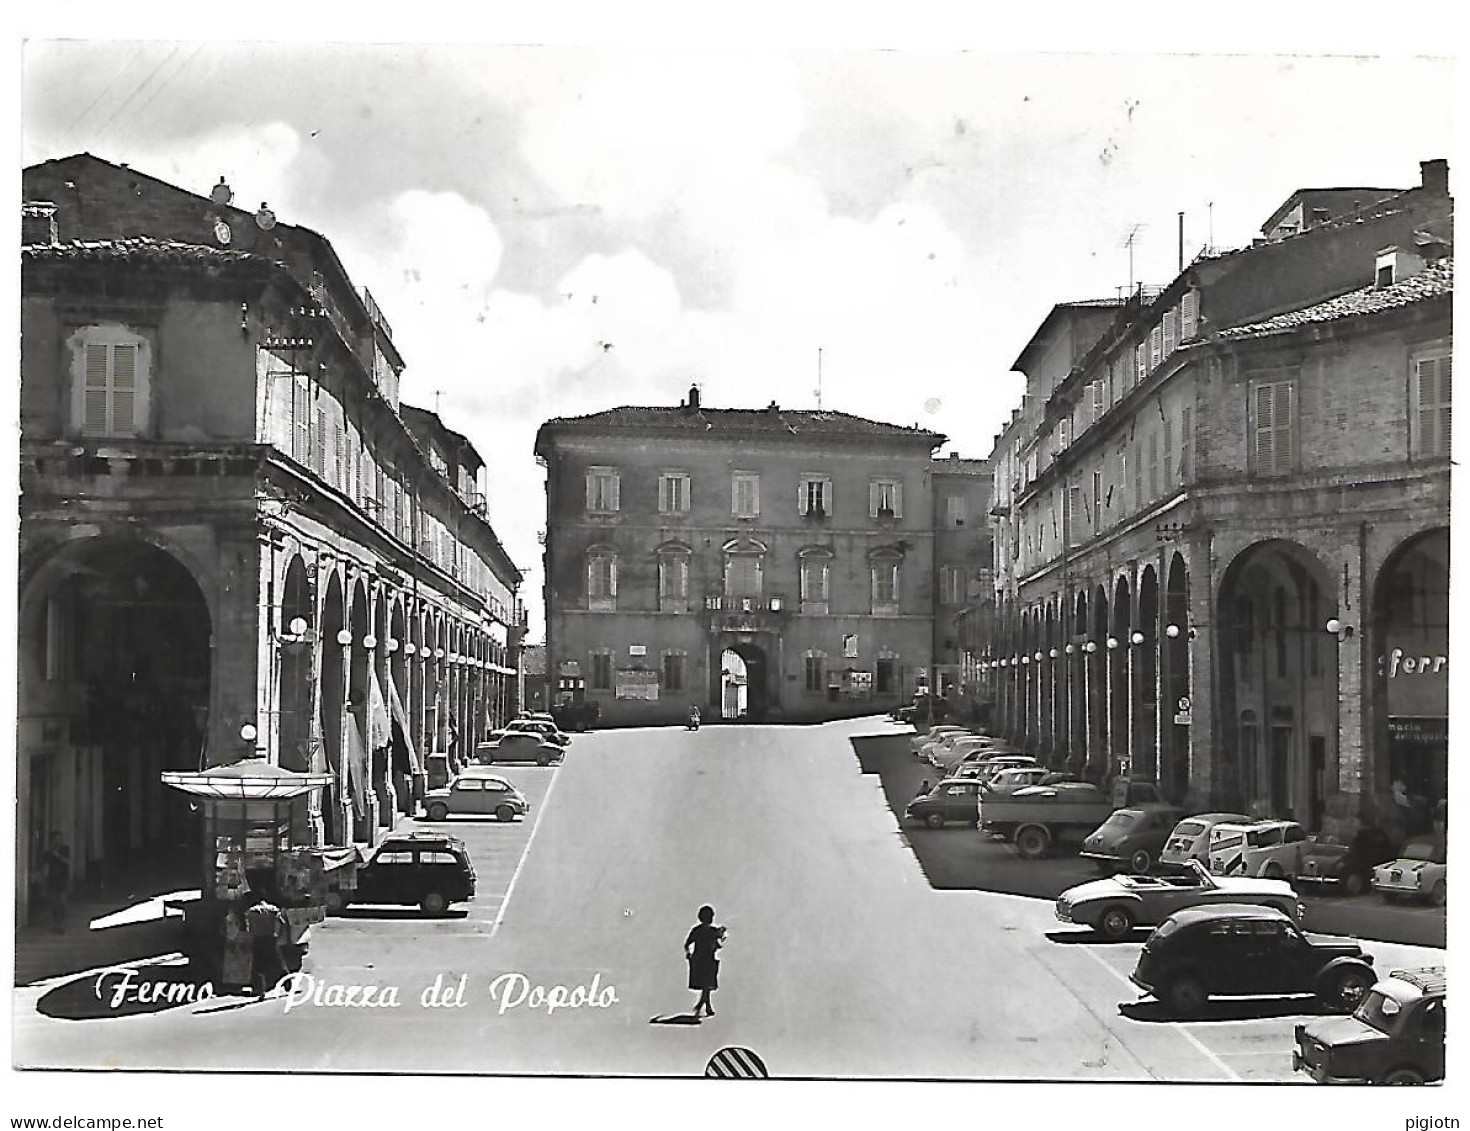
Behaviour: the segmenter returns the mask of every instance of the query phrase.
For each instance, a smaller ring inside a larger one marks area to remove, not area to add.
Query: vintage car
[[[922,745],[917,755],[932,764],[938,764],[942,757],[958,747],[990,746],[999,741],[986,736],[978,735],[968,730],[944,732]]]
[[[1375,985],[1349,1018],[1326,1018],[1295,1026],[1292,1069],[1306,1073],[1319,1083],[1425,1084],[1445,1078],[1446,979],[1444,966],[1394,971]]]
[[[1296,878],[1298,883],[1338,887],[1347,895],[1358,895],[1368,889],[1375,866],[1395,858],[1395,845],[1382,830],[1374,827],[1359,828],[1348,843],[1334,837],[1310,837],[1302,850],[1300,865]]]
[[[1220,823],[1211,828],[1209,844],[1210,871],[1218,875],[1243,875],[1282,878],[1296,875],[1307,836],[1302,826],[1295,821],[1277,820],[1262,820],[1246,824]]]
[[[973,826],[978,820],[980,784],[977,780],[965,778],[948,778],[941,781],[928,792],[914,798],[906,808],[906,818],[920,821],[932,829],[942,828],[946,823],[959,821]]]
[[[533,732],[508,732],[501,732],[498,738],[477,745],[474,758],[476,762],[485,764],[496,762],[531,762],[544,766],[562,761],[565,755],[565,748]]]
[[[521,717],[508,721],[501,730],[491,731],[486,737],[486,741],[494,741],[508,734],[530,733],[539,735],[546,740],[564,747],[569,745],[571,740],[570,736],[561,731],[553,721]]]
[[[1397,858],[1376,867],[1373,872],[1372,886],[1388,901],[1404,898],[1424,899],[1436,905],[1443,905],[1446,898],[1446,845],[1443,838],[1431,836],[1416,836],[1406,843]]]
[[[980,746],[962,743],[956,744],[947,757],[938,762],[939,769],[955,769],[966,764],[1003,765],[1013,766],[1038,764],[1034,757],[1021,753],[1012,745],[995,743]]]
[[[1159,857],[1159,863],[1162,869],[1168,871],[1181,870],[1193,859],[1208,869],[1210,831],[1216,824],[1250,824],[1250,818],[1242,813],[1208,812],[1189,816],[1180,821],[1171,833]]]
[[[427,818],[432,821],[444,821],[451,815],[494,815],[501,823],[529,813],[529,804],[521,791],[505,778],[495,775],[478,772],[466,772],[457,777],[448,787],[429,791],[423,802]],[[472,771],[482,767],[471,767]]]
[[[1302,933],[1285,912],[1262,906],[1223,904],[1192,907],[1172,914],[1149,935],[1130,980],[1144,992],[1163,1002],[1176,1016],[1195,1015],[1211,996],[1313,995],[1324,1007],[1342,1012],[1353,1012],[1377,980],[1371,959],[1356,940]]]
[[[381,841],[371,857],[356,868],[355,887],[350,891],[332,891],[326,904],[329,911],[339,911],[351,904],[417,905],[428,915],[442,915],[450,903],[473,899],[477,877],[462,839],[440,833],[416,831],[408,834],[391,834]]]
[[[910,746],[916,756],[923,757],[925,747],[950,735],[971,735],[975,732],[966,727],[955,724],[939,724],[933,727],[915,734],[909,740]]]
[[[1162,876],[1121,875],[1087,882],[1065,890],[1056,900],[1055,913],[1058,921],[1086,926],[1110,940],[1125,937],[1134,927],[1160,924],[1173,913],[1192,906],[1219,904],[1258,904],[1277,909],[1299,924],[1305,909],[1287,880],[1211,876],[1197,861],[1190,861],[1182,874]]]
[[[983,790],[986,795],[1012,792],[1018,789],[1033,785],[1048,784],[1048,777],[1063,781],[1063,776],[1055,774],[1045,767],[1034,765],[1003,765],[996,769],[991,763],[967,763],[957,767],[955,776],[974,777],[981,781]]]
[[[1124,869],[1142,876],[1150,871],[1181,816],[1180,809],[1166,804],[1150,804],[1116,810],[1083,841],[1079,855],[1095,861],[1099,868],[1109,873]]]

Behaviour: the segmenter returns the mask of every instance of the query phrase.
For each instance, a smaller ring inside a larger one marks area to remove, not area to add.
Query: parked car
[[[1151,870],[1181,815],[1179,808],[1163,804],[1151,804],[1115,810],[1101,825],[1084,840],[1079,855],[1092,860],[1109,872],[1125,869],[1137,875],[1144,875]]]
[[[584,732],[592,728],[600,717],[600,708],[598,702],[589,700],[579,701],[574,700],[554,705],[551,712],[552,719],[561,730],[569,732]]]
[[[519,734],[526,733],[539,735],[548,741],[564,747],[570,745],[571,737],[563,732],[551,721],[518,718],[507,722],[501,730],[491,731],[487,736],[487,741],[494,741],[508,734]]]
[[[909,740],[911,748],[917,756],[922,756],[923,749],[929,744],[952,734],[974,734],[969,728],[955,724],[939,724],[928,729],[914,734]]]
[[[1299,924],[1305,909],[1287,880],[1211,876],[1197,861],[1189,861],[1181,874],[1161,876],[1121,875],[1090,881],[1065,890],[1057,899],[1054,912],[1059,921],[1087,926],[1107,938],[1122,938],[1134,927],[1160,924],[1173,913],[1196,905],[1257,904],[1277,909]]]
[[[975,776],[981,781],[983,793],[987,795],[1013,792],[1026,786],[1042,784],[1053,773],[1045,767],[1033,765],[1007,766],[992,770],[989,763],[966,763],[957,768],[956,776]]]
[[[1391,971],[1387,978],[1377,982],[1349,1018],[1326,1018],[1295,1026],[1292,1066],[1320,1083],[1423,1084],[1445,1078],[1446,980],[1444,967]]]
[[[979,823],[983,832],[997,835],[1014,842],[1020,855],[1028,859],[1044,858],[1056,845],[1079,843],[1117,808],[1114,790],[1105,791],[1094,783],[1061,780],[1049,785],[1029,786],[1005,794],[984,794],[980,809]],[[1162,802],[1155,784],[1144,779],[1126,782],[1125,806]]]
[[[1297,879],[1298,883],[1331,885],[1350,895],[1358,895],[1368,889],[1375,866],[1395,858],[1396,853],[1394,844],[1383,830],[1372,827],[1364,827],[1357,830],[1348,844],[1335,837],[1310,837],[1303,849]]]
[[[934,732],[915,748],[917,756],[927,761],[933,762],[937,751],[950,749],[955,743],[981,738],[968,729],[956,728]]]
[[[544,766],[559,762],[564,758],[565,752],[563,747],[533,732],[504,732],[496,739],[478,744],[475,754],[475,760],[481,763],[504,762],[532,762]]]
[[[947,719],[952,713],[951,706],[945,698],[925,694],[917,697],[913,703],[899,708],[895,716],[897,722],[913,724],[917,727],[930,725],[933,721]]]
[[[1191,859],[1208,868],[1209,862],[1209,832],[1216,824],[1250,824],[1250,818],[1242,813],[1209,812],[1189,816],[1180,821],[1171,833],[1159,858],[1160,865],[1166,870],[1178,870],[1184,868]]]
[[[1210,869],[1214,874],[1264,876],[1270,878],[1290,877],[1298,873],[1302,851],[1308,836],[1299,822],[1279,820],[1264,820],[1247,824],[1219,823],[1210,830]]]
[[[921,821],[929,828],[937,829],[952,821],[959,821],[972,825],[977,821],[980,784],[972,778],[948,778],[941,781],[927,793],[914,798],[907,806],[905,814],[910,819]]]
[[[1372,882],[1374,889],[1388,901],[1404,898],[1424,899],[1436,905],[1443,905],[1446,899],[1446,843],[1443,838],[1430,836],[1416,836],[1406,843],[1395,859],[1377,866],[1373,871]]]
[[[441,915],[450,904],[474,898],[476,875],[462,840],[445,834],[416,831],[412,833],[390,835],[382,841],[367,862],[356,867],[355,887],[349,890],[335,890],[328,895],[328,910],[339,910],[351,904],[417,905],[428,915]]]
[[[1020,764],[1035,764],[1035,759],[1022,753],[1010,744],[987,739],[977,742],[963,740],[955,742],[947,751],[937,750],[932,760],[939,769],[957,766],[964,763],[991,762],[1000,758],[1025,758],[1026,762]]]
[[[985,781],[1006,769],[1027,768],[1039,768],[1035,757],[1022,754],[998,753],[993,749],[982,751],[972,751],[950,766],[951,771],[967,766],[978,766],[981,771],[981,780]]]
[[[1171,914],[1151,933],[1129,978],[1146,994],[1154,996],[1178,1015],[1191,1016],[1212,996],[1313,995],[1325,1007],[1348,1013],[1355,1009],[1376,981],[1371,959],[1356,940],[1302,933],[1285,912],[1269,907],[1223,904],[1188,908]]]
[[[428,820],[441,821],[452,815],[494,815],[501,823],[529,813],[529,805],[523,793],[505,778],[485,773],[463,773],[447,787],[429,791],[423,801]]]

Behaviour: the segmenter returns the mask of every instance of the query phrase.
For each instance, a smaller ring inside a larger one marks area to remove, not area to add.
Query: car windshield
[[[1202,822],[1192,821],[1187,821],[1179,824],[1174,831],[1174,835],[1184,837],[1193,837],[1197,836],[1204,831],[1206,827]]]
[[[1391,1033],[1397,1023],[1397,1017],[1401,1010],[1400,1002],[1375,988],[1366,996],[1353,1013],[1354,1018],[1384,1033]]]
[[[1102,828],[1119,829],[1124,829],[1136,823],[1138,815],[1133,813],[1123,812],[1115,812],[1103,824]]]
[[[1445,853],[1443,845],[1430,841],[1412,842],[1406,845],[1402,853],[1402,858],[1438,863],[1445,863]]]

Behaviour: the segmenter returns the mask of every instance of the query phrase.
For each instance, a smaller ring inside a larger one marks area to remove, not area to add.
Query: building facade
[[[994,606],[990,512],[993,477],[989,460],[961,459],[957,453],[932,463],[936,573],[933,653],[935,658],[934,689],[952,702],[963,716],[977,720],[988,715],[990,704],[982,689],[978,657],[989,638],[991,614]]]
[[[546,422],[537,434],[536,455],[547,468],[548,514],[545,547],[548,682],[559,698],[596,700],[602,725],[681,722],[695,705],[705,718],[808,721],[883,710],[930,684],[934,663],[934,450],[945,438],[931,432],[876,422],[838,412],[707,408],[696,389],[676,408],[630,407]]]
[[[22,247],[17,899],[23,923],[36,858],[53,830],[69,841],[78,880],[108,880],[198,843],[199,829],[185,797],[161,785],[158,774],[261,757],[292,770],[330,770],[337,782],[294,818],[300,843],[368,843],[422,792],[424,754],[452,748],[513,710],[520,576],[484,514],[482,462],[465,443],[399,403],[402,364],[385,318],[367,292],[356,289],[321,235],[233,207],[224,181],[204,197],[85,154],[25,169]]]
[[[1424,824],[1426,810],[1447,794],[1449,431],[1452,271],[1447,168],[1424,162],[1422,184],[1286,235],[1273,215],[1275,237],[1234,253],[1201,256],[1164,289],[1134,293],[1078,356],[1051,318],[1017,363],[1028,377],[1028,401],[997,442],[994,520],[998,640],[984,664],[996,683],[1004,731],[1074,773],[1098,779],[1124,773],[1158,779],[1167,794],[1187,804],[1293,818],[1312,829],[1344,830],[1368,821],[1396,831]]]

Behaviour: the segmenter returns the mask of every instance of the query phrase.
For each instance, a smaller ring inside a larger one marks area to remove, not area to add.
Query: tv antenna
[[[817,411],[822,411],[822,348],[818,346],[817,353],[817,384],[814,391],[817,402]]]
[[[433,390],[435,401],[435,416],[439,415],[440,411],[440,403],[444,390],[440,389]]]
[[[1140,234],[1147,227],[1146,223],[1138,222],[1130,225],[1125,235],[1118,246],[1126,248],[1128,252],[1128,263],[1129,277],[1128,292],[1131,296],[1135,290],[1134,275],[1134,250]]]

